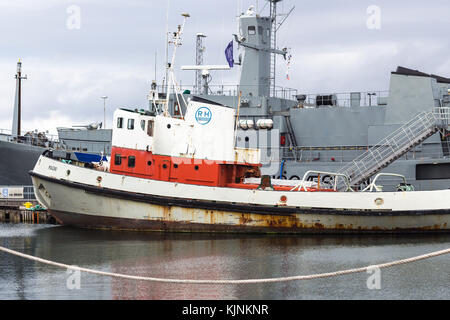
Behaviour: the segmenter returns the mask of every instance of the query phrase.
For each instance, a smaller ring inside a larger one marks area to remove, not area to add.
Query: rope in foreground
[[[211,280],[179,279],[173,279],[150,277],[136,276],[107,272],[74,266],[60,263],[32,256],[0,246],[0,250],[7,253],[27,259],[54,266],[67,269],[76,270],[88,273],[125,279],[168,283],[191,284],[244,284],[267,283],[306,280],[331,277],[356,273],[366,272],[368,270],[372,270],[375,268],[386,268],[398,265],[410,263],[450,253],[450,248],[414,257],[409,258],[376,265],[333,272],[317,274],[274,278],[258,279],[232,280]]]

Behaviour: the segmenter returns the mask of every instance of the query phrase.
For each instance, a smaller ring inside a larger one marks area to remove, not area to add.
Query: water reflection
[[[57,226],[35,226],[0,224],[0,243],[9,248],[54,261],[118,273],[166,278],[199,279],[240,279],[277,277],[325,272],[369,265],[417,255],[449,247],[450,235],[419,235],[399,236],[391,235],[351,236],[312,235],[302,236],[144,233],[76,229]],[[407,298],[424,296],[432,298],[443,297],[450,298],[448,290],[449,278],[448,267],[449,257],[444,256],[414,264],[397,267],[383,272],[383,288],[377,292],[366,289],[367,274],[297,282],[243,285],[182,285],[129,280],[86,274],[82,274],[81,290],[68,290],[66,286],[67,273],[63,270],[0,253],[1,268],[5,271],[0,275],[0,299],[342,299]]]

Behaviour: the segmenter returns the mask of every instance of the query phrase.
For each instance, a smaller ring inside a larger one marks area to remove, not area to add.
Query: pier
[[[54,223],[55,221],[53,217],[50,216],[46,210],[34,210],[28,209],[24,206],[24,202],[31,204],[31,207],[35,207],[38,203],[35,199],[34,201],[24,200],[20,201],[14,200],[15,201],[10,200],[6,201],[1,199],[0,204],[0,222],[28,223]]]
[[[16,186],[12,187],[0,187],[2,193],[0,197],[0,222],[27,223],[55,223],[54,219],[44,208],[40,207],[38,202],[35,198],[33,188],[32,186],[25,186],[19,187]]]

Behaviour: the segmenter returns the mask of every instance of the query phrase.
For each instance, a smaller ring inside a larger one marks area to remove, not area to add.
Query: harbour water
[[[268,278],[321,273],[366,266],[415,256],[450,247],[450,234],[392,236],[388,235],[354,236],[318,235],[301,236],[143,233],[76,229],[56,225],[0,223],[0,245],[21,252],[57,262],[110,272],[151,277],[186,279],[237,279]],[[46,299],[203,299],[265,299],[269,300],[298,299],[450,299],[450,256],[446,255],[381,270],[379,288],[368,289],[368,280],[371,274],[363,273],[321,279],[264,284],[228,285],[203,285],[158,283],[114,278],[84,273],[80,274],[78,285],[72,280],[75,274],[69,271],[0,252],[0,300],[31,299],[35,300]]]

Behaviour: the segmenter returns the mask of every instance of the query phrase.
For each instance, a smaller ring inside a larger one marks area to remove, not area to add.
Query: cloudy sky
[[[182,21],[181,12],[188,12],[191,16],[186,23],[182,46],[179,50],[177,66],[195,63],[195,34],[201,32],[206,34],[205,64],[226,64],[224,49],[237,29],[236,17],[241,7],[244,12],[252,3],[262,14],[267,13],[264,0],[255,1],[177,0],[164,1],[148,0],[0,0],[0,128],[11,129],[14,98],[16,61],[20,58],[23,62],[23,72],[29,76],[23,85],[23,128],[55,131],[55,127],[83,124],[103,120],[103,102],[100,96],[107,95],[107,125],[111,126],[112,113],[116,107],[147,107],[146,95],[155,76],[155,52],[157,59],[156,80],[160,83],[163,76],[165,43],[166,15],[169,11],[169,31],[174,31]],[[288,47],[293,57],[289,81],[285,79],[287,65],[279,58],[277,85],[295,88],[304,93],[316,93],[385,90],[389,88],[389,75],[398,65],[450,77],[450,0],[413,0],[407,1],[367,0],[285,0],[279,4],[279,12],[287,12],[295,5],[294,11],[278,32],[278,47]],[[229,71],[215,71],[212,75],[214,84],[237,84],[239,68]],[[193,71],[177,71],[177,78],[183,84],[194,84]],[[371,6],[379,8],[380,20],[373,20],[376,15]]]

